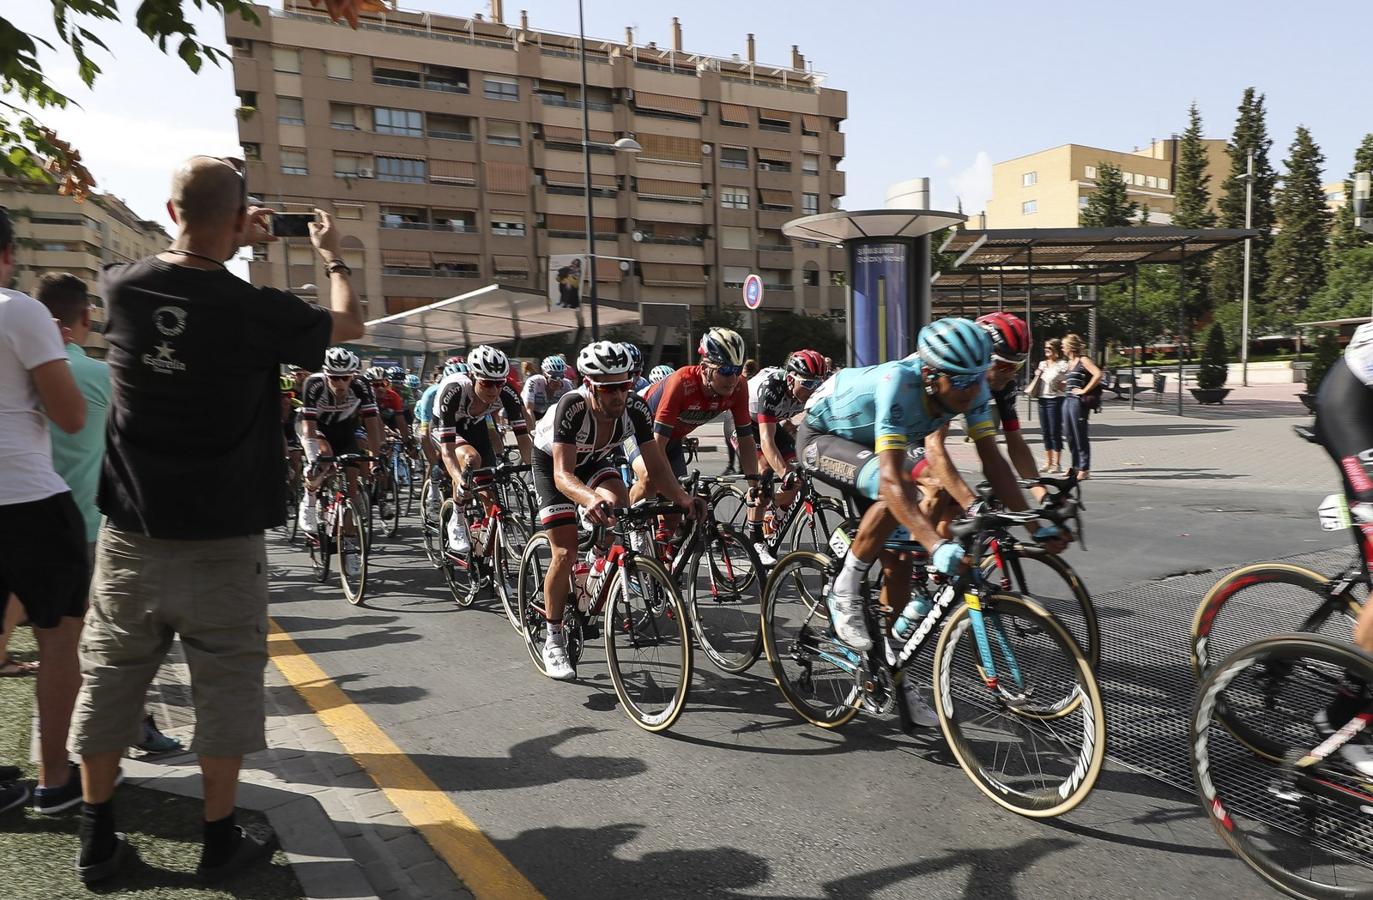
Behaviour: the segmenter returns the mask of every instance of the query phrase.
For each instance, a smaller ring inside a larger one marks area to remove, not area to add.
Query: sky
[[[1162,0],[1130,5],[1078,0],[952,2],[856,0],[843,4],[814,0],[695,0],[680,5],[656,0],[587,0],[587,35],[622,41],[625,26],[635,26],[638,41],[670,45],[672,15],[682,17],[685,50],[719,56],[744,53],[746,33],[755,33],[759,63],[790,63],[792,43],[827,77],[826,86],[848,92],[845,209],[880,208],[889,183],[928,175],[936,208],[981,211],[991,190],[991,163],[1069,142],[1127,151],[1184,129],[1188,104],[1199,104],[1207,137],[1228,138],[1243,89],[1252,84],[1267,96],[1273,165],[1280,170],[1297,125],[1306,124],[1327,157],[1327,181],[1345,177],[1360,137],[1373,130],[1373,100],[1367,68],[1373,28],[1366,0],[1318,0],[1298,5],[1259,0],[1243,3]],[[177,57],[162,55],[132,24],[136,0],[123,0],[125,22],[88,25],[110,45],[110,56],[94,51],[104,71],[92,91],[80,84],[71,55],[44,53],[41,58],[49,78],[81,107],[42,112],[41,118],[80,149],[100,188],[122,197],[139,214],[172,227],[164,208],[171,169],[192,153],[239,154],[232,83],[228,63],[192,74]],[[506,21],[516,22],[523,7],[535,29],[576,33],[578,8],[573,0],[506,0]],[[51,36],[50,3],[28,0],[4,11],[19,29]],[[483,0],[407,0],[402,7],[461,16],[490,10]],[[186,3],[204,41],[224,46],[222,22]]]

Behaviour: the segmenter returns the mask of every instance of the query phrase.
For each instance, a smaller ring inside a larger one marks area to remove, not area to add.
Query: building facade
[[[1179,138],[1152,141],[1147,149],[1127,152],[1109,150],[1077,144],[1065,144],[993,165],[992,196],[987,203],[984,217],[976,217],[986,228],[1058,228],[1078,226],[1080,213],[1096,186],[1097,169],[1103,161],[1121,168],[1131,200],[1148,207],[1150,223],[1170,224],[1172,219]],[[1213,206],[1215,210],[1221,185],[1228,176],[1230,163],[1225,140],[1208,139],[1204,142]]]
[[[289,2],[285,11],[256,6],[260,25],[226,19],[239,101],[238,118],[250,192],[276,209],[331,211],[345,235],[345,256],[363,290],[369,319],[402,311],[494,283],[543,290],[549,257],[585,251],[585,184],[581,144],[584,101],[590,117],[591,142],[607,144],[628,136],[643,146],[639,154],[593,148],[591,183],[599,294],[616,300],[704,305],[737,303],[744,276],[757,271],[768,286],[765,308],[842,315],[844,289],[831,281],[845,266],[840,249],[790,243],[780,229],[790,218],[836,208],[843,193],[845,93],[824,87],[794,47],[791,67],[759,66],[747,58],[722,59],[685,52],[675,18],[672,47],[587,40],[587,97],[581,97],[577,38],[503,23],[499,1],[490,20],[398,12],[363,19],[357,31]],[[254,282],[288,287],[321,282],[324,275],[306,241],[270,245],[251,265]]]

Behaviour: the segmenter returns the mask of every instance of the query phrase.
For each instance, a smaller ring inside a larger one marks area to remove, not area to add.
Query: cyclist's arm
[[[1023,511],[1029,507],[1018,485],[1015,474],[996,445],[995,433],[981,438],[975,441],[975,446],[981,460],[983,473],[989,482],[996,497],[1011,511]]]
[[[770,468],[779,476],[784,476],[789,472],[789,467],[777,447],[776,436],[779,425],[775,420],[764,421],[760,419],[757,425],[762,452]]]
[[[558,490],[580,507],[589,508],[602,501],[601,497],[575,476],[576,462],[576,444],[554,442],[552,449],[554,468],[554,481]]]
[[[878,455],[880,482],[878,499],[887,503],[889,509],[900,524],[906,527],[913,539],[927,548],[934,548],[943,541],[919,508],[920,492],[908,473],[908,459],[905,446],[882,450]]]
[[[1028,479],[1037,479],[1039,475],[1033,452],[1024,438],[1022,431],[1009,431],[1005,434],[1007,453],[1014,468],[1021,478]],[[1030,489],[1037,502],[1042,502],[1047,493],[1047,489],[1037,485]]]
[[[925,437],[926,458],[930,474],[964,511],[975,502],[976,496],[963,479],[949,456],[945,443],[945,438],[949,427],[947,423]]]
[[[374,415],[364,417],[364,424],[366,429],[368,448],[372,455],[379,455],[383,441],[383,431],[380,416]]]
[[[691,508],[692,499],[677,480],[667,459],[665,450],[667,439],[660,434],[655,434],[652,441],[640,443],[640,452],[649,476],[649,481],[660,494],[685,509]]]
[[[533,444],[528,429],[528,417],[525,407],[518,394],[511,386],[507,385],[502,388],[501,403],[508,424],[515,435],[522,461],[526,464],[531,463]]]

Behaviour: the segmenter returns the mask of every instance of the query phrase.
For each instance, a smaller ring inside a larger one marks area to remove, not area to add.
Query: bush
[[[1208,332],[1206,342],[1201,355],[1197,377],[1198,388],[1205,390],[1215,390],[1223,387],[1228,377],[1228,353],[1223,329],[1220,323],[1213,323]]]
[[[1334,333],[1325,329],[1319,334],[1306,375],[1307,392],[1314,394],[1318,389],[1330,367],[1339,359],[1341,353],[1339,345]]]

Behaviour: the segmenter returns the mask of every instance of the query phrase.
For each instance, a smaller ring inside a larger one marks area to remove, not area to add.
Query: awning
[[[527,338],[550,334],[574,332],[580,324],[589,323],[589,309],[586,303],[576,310],[552,308],[545,293],[492,284],[461,295],[367,322],[365,338],[351,343],[361,346],[412,353],[439,352],[486,343],[494,344],[509,343],[517,337]],[[599,303],[598,322],[603,329],[616,325],[639,324],[639,313],[603,299]]]
[[[742,105],[720,102],[720,117],[722,121],[746,125],[750,124],[751,120],[748,107]]]
[[[492,161],[486,161],[484,165],[485,181],[484,187],[491,192],[525,194],[529,189],[529,168],[526,164]]]
[[[574,232],[581,235],[585,235],[585,217],[580,215],[550,214],[545,215],[545,228],[550,231]],[[597,234],[615,233],[616,229],[616,219],[604,217],[594,217],[591,225]]]
[[[580,145],[584,133],[581,128],[548,124],[542,125],[545,141],[574,144]],[[594,130],[589,131],[590,141],[598,143],[612,143],[615,139],[613,132]]]
[[[770,189],[760,189],[759,193],[763,204],[771,206],[778,206],[793,207],[794,201],[791,192],[782,190]]]
[[[428,269],[432,266],[430,254],[424,251],[392,250],[383,249],[381,253],[383,267],[396,267]]]
[[[768,120],[784,122],[790,122],[792,117],[792,112],[763,108],[759,108],[758,113],[760,120]]]
[[[803,130],[816,133],[822,133],[826,130],[824,118],[816,115],[802,114]]]
[[[637,108],[653,110],[697,117],[702,115],[701,109],[702,104],[699,99],[636,91],[634,97],[634,103]]]
[[[522,256],[502,255],[498,254],[493,256],[494,272],[499,273],[518,273],[527,274],[530,269],[528,258]]]
[[[435,159],[429,159],[429,175],[431,181],[443,183],[474,184],[476,179],[475,162]]]
[[[964,214],[925,210],[882,210],[841,211],[811,215],[789,221],[783,227],[783,234],[793,240],[810,241],[839,244],[844,241],[870,237],[919,237],[966,221]]]
[[[432,254],[435,265],[470,265],[479,266],[480,258],[478,254],[466,253],[442,252],[437,251]]]
[[[578,171],[564,171],[546,170],[544,176],[544,180],[547,185],[584,188],[585,182],[584,172]],[[616,177],[611,174],[604,174],[592,172],[592,185],[597,188],[616,189]]]
[[[640,195],[647,196],[681,197],[701,199],[703,190],[698,182],[679,182],[660,179],[637,178],[637,190]]]
[[[598,256],[595,261],[595,277],[598,283],[618,283],[623,280],[623,273],[620,267],[620,260]]]
[[[941,251],[959,254],[955,267],[969,267],[1178,263],[1227,246],[1237,245],[1256,232],[1239,229],[1192,229],[1173,226],[1134,226],[1130,227],[969,230],[955,231],[942,247]]]
[[[787,150],[781,149],[757,148],[757,156],[760,161],[788,164],[791,162],[791,152]]]
[[[671,286],[704,284],[706,280],[703,266],[691,264],[651,263],[641,263],[642,282],[647,285]]]
[[[640,133],[636,138],[642,147],[641,159],[651,159],[699,163],[701,159],[701,139],[644,133]]]

